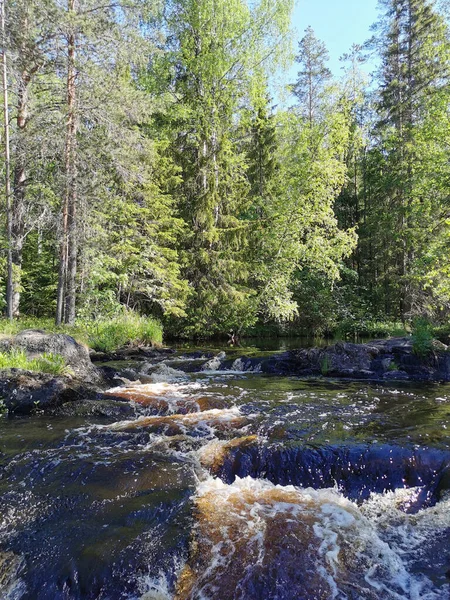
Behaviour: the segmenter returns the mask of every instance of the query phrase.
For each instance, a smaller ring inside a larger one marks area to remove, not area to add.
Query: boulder
[[[16,369],[12,369],[3,372],[0,381],[0,401],[2,409],[7,409],[10,414],[29,414],[37,411],[54,409],[66,403],[90,397],[94,399],[97,395],[96,388],[72,378],[42,373],[37,373]]]
[[[0,339],[0,351],[10,351],[14,349],[20,349],[25,351],[27,355],[31,358],[47,353],[57,354],[62,356],[76,377],[84,381],[95,382],[100,380],[101,376],[91,361],[88,348],[78,342],[71,336],[64,334],[47,333],[41,330],[24,330],[13,337]]]

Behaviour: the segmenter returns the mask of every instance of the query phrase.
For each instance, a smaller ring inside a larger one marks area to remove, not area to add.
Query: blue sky
[[[319,39],[325,42],[330,54],[329,67],[336,76],[341,73],[340,68],[339,57],[348,51],[353,43],[362,44],[370,35],[370,27],[377,17],[377,0],[296,0],[296,5],[293,17],[293,25],[297,32],[296,43],[303,37],[303,33],[307,26],[311,25]]]

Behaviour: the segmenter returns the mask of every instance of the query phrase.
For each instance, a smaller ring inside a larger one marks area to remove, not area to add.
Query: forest
[[[0,307],[6,318],[33,317],[71,326],[81,321],[103,322],[131,313],[159,321],[168,337],[187,338],[250,334],[262,331],[332,334],[339,330],[361,332],[377,324],[393,329],[425,319],[436,327],[445,327],[450,319],[450,6],[428,0],[380,0],[378,20],[366,45],[353,45],[341,59],[341,76],[332,75],[327,48],[310,27],[299,35],[292,30],[292,0],[104,0],[2,0],[1,5],[2,119],[0,273]]]

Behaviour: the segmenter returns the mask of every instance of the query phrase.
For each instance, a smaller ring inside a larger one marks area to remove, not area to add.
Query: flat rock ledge
[[[433,349],[427,356],[419,356],[414,352],[412,339],[408,337],[379,340],[364,344],[341,342],[322,348],[301,349],[289,351],[261,359],[257,358],[241,357],[243,371],[257,371],[270,374],[302,376],[322,376],[338,378],[402,381],[436,381],[446,382],[450,381],[450,352],[447,347],[439,342],[433,343]],[[220,368],[232,368],[232,361],[222,361]]]

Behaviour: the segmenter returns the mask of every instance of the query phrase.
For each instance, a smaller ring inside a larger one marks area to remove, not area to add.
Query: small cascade
[[[444,597],[431,592],[432,582],[423,577],[415,577],[409,573],[401,555],[393,549],[381,538],[374,525],[357,506],[332,489],[319,490],[274,485],[266,481],[250,478],[238,479],[228,486],[217,479],[208,479],[199,485],[196,498],[197,525],[190,558],[178,580],[175,600],[256,598],[280,600],[311,597],[323,599],[354,598],[395,600]]]
[[[450,453],[438,450],[418,450],[393,446],[367,446],[310,448],[300,444],[290,444],[289,446],[258,444],[258,445],[230,447],[221,467],[217,472],[223,481],[231,483],[238,477],[266,478],[275,484],[287,485],[288,484],[318,489],[336,486],[348,497],[355,500],[366,500],[372,492],[381,493],[403,488],[420,487],[421,491],[410,510],[417,510],[425,506],[435,504],[450,486]]]
[[[155,383],[162,382],[164,383],[178,381],[186,379],[186,373],[183,371],[175,369],[171,367],[164,363],[160,363],[153,372],[152,370],[151,377]]]
[[[261,363],[256,361],[252,361],[249,359],[245,359],[244,357],[240,357],[233,362],[231,366],[230,370],[234,372],[244,372],[261,373]]]
[[[218,355],[209,360],[203,365],[202,370],[203,371],[218,371],[220,368],[222,363],[226,357],[226,353],[221,351]]]

